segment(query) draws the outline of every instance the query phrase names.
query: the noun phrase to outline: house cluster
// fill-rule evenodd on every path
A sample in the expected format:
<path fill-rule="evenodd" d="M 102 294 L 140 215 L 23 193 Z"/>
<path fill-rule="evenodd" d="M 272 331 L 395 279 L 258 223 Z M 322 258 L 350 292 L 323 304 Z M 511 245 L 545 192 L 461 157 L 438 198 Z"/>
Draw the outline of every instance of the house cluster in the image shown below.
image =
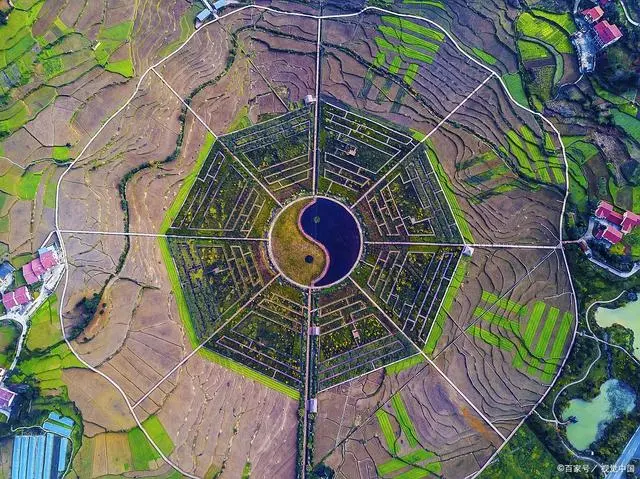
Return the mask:
<path fill-rule="evenodd" d="M 0 414 L 2 414 L 9 418 L 11 412 L 11 408 L 14 401 L 17 395 L 16 393 L 8 389 L 0 382 Z M 5 370 L 0 368 L 1 372 L 0 377 L 4 376 Z"/>
<path fill-rule="evenodd" d="M 0 266 L 0 291 L 2 294 L 2 303 L 6 310 L 9 311 L 19 308 L 30 303 L 33 299 L 27 286 L 23 285 L 10 291 L 9 290 L 15 279 L 15 269 L 10 263 L 5 261 Z M 37 257 L 22 267 L 22 275 L 28 287 L 42 281 L 46 274 L 59 264 L 59 258 L 57 250 L 53 244 L 39 249 Z"/>
<path fill-rule="evenodd" d="M 607 4 L 609 0 L 601 0 L 599 4 L 593 7 L 581 11 L 579 15 L 575 18 L 579 29 L 571 38 L 573 44 L 576 50 L 578 56 L 580 72 L 585 73 L 592 72 L 595 68 L 595 60 L 597 53 L 611 45 L 620 39 L 623 35 L 619 27 L 603 18 L 605 14 L 603 7 Z"/>
<path fill-rule="evenodd" d="M 620 242 L 626 234 L 630 233 L 636 226 L 640 225 L 640 215 L 630 211 L 626 211 L 623 213 L 616 211 L 612 205 L 604 201 L 600 201 L 595 211 L 595 217 L 599 220 L 599 224 L 594 236 L 596 239 L 600 239 L 605 241 L 612 245 Z"/>

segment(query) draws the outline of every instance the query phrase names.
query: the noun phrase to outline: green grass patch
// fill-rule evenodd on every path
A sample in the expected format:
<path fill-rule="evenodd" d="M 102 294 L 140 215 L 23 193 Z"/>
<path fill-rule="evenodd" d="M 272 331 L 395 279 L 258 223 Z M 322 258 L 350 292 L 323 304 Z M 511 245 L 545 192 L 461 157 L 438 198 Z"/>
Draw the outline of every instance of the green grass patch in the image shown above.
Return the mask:
<path fill-rule="evenodd" d="M 563 350 L 566 343 L 567 337 L 572 325 L 573 315 L 567 312 L 563 316 L 559 327 L 555 337 L 549 357 L 550 361 L 545 364 L 543 373 L 541 378 L 543 382 L 550 382 L 553 378 L 555 372 L 558 366 L 554 361 L 560 359 Z"/>
<path fill-rule="evenodd" d="M 42 175 L 42 172 L 33 172 L 29 170 L 25 171 L 21 170 L 16 167 L 13 167 L 4 174 L 0 176 L 0 190 L 10 195 L 23 200 L 32 200 L 35 198 Z"/>
<path fill-rule="evenodd" d="M 422 363 L 425 361 L 424 357 L 419 353 L 404 359 L 392 364 L 385 367 L 386 374 L 396 374 L 400 372 Z"/>
<path fill-rule="evenodd" d="M 489 291 L 483 291 L 481 297 L 482 301 L 486 302 L 491 304 L 491 306 L 496 306 L 501 309 L 507 312 L 514 312 L 521 316 L 526 315 L 527 311 L 526 307 L 523 306 L 516 302 L 503 297 L 502 298 L 495 294 Z"/>
<path fill-rule="evenodd" d="M 548 12 L 543 10 L 537 9 L 533 9 L 532 13 L 537 17 L 543 18 L 557 24 L 558 25 L 569 34 L 575 33 L 577 29 L 574 19 L 570 13 L 558 13 Z"/>
<path fill-rule="evenodd" d="M 132 61 L 130 58 L 114 62 L 109 62 L 105 65 L 105 69 L 108 71 L 119 74 L 127 78 L 132 78 L 134 75 L 134 69 Z"/>
<path fill-rule="evenodd" d="M 105 28 L 101 29 L 98 35 L 98 40 L 108 40 L 120 42 L 124 42 L 130 39 L 131 32 L 133 27 L 133 21 L 125 21 L 118 24 Z"/>
<path fill-rule="evenodd" d="M 412 449 L 417 446 L 419 442 L 417 433 L 414 425 L 407 411 L 401 396 L 399 392 L 392 396 L 391 400 L 391 404 L 393 408 L 400 426 L 407 439 L 409 445 Z"/>
<path fill-rule="evenodd" d="M 476 56 L 484 62 L 488 64 L 493 65 L 497 64 L 497 59 L 493 56 L 483 50 L 474 47 L 472 50 L 475 56 Z"/>
<path fill-rule="evenodd" d="M 432 40 L 439 42 L 443 42 L 446 38 L 445 34 L 440 31 L 414 22 L 409 20 L 392 16 L 383 15 L 381 18 L 383 22 L 405 31 L 410 31 Z"/>
<path fill-rule="evenodd" d="M 524 106 L 528 107 L 529 103 L 522 82 L 519 72 L 505 74 L 501 77 L 505 84 L 507 89 L 513 98 L 519 103 Z"/>
<path fill-rule="evenodd" d="M 640 120 L 626 113 L 624 113 L 616 109 L 612 109 L 613 120 L 616 126 L 620 127 L 627 134 L 637 141 L 640 141 Z"/>
<path fill-rule="evenodd" d="M 411 85 L 414 81 L 417 74 L 419 70 L 419 65 L 415 64 L 410 64 L 403 78 L 404 83 L 408 84 L 406 85 Z"/>

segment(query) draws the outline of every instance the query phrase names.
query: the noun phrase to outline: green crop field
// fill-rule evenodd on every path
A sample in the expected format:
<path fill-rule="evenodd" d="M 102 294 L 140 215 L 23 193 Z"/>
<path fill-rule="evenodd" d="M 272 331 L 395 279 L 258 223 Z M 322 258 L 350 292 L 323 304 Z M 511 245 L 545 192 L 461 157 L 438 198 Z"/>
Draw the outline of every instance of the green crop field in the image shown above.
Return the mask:
<path fill-rule="evenodd" d="M 391 399 L 392 406 L 396 414 L 396 418 L 398 421 L 403 432 L 407 438 L 410 447 L 413 448 L 418 445 L 418 436 L 412 421 L 407 411 L 401 396 L 400 393 L 396 393 Z"/>
<path fill-rule="evenodd" d="M 416 64 L 410 64 L 405 75 L 404 74 L 403 80 L 407 85 L 411 85 L 415 79 L 419 70 L 419 66 Z"/>
<path fill-rule="evenodd" d="M 469 243 L 474 243 L 474 241 L 470 226 L 466 220 L 466 217 L 458 203 L 456 195 L 450 183 L 449 177 L 445 172 L 437 156 L 434 144 L 429 139 L 425 143 L 427 150 L 427 157 L 432 167 L 438 178 L 444 194 L 451 209 L 457 225 L 461 232 L 464 239 Z"/>
<path fill-rule="evenodd" d="M 56 295 L 52 295 L 45 301 L 31 318 L 31 324 L 25 342 L 25 346 L 30 350 L 46 349 L 62 341 L 63 340 L 60 328 L 57 299 Z"/>
<path fill-rule="evenodd" d="M 396 438 L 390 419 L 390 415 L 382 409 L 378 409 L 375 414 L 389 451 L 392 455 L 396 455 Z"/>
<path fill-rule="evenodd" d="M 142 422 L 142 425 L 162 452 L 163 454 L 168 455 L 173 451 L 174 447 L 173 441 L 171 439 L 166 430 L 160 421 L 157 416 L 153 415 Z"/>
<path fill-rule="evenodd" d="M 502 298 L 493 293 L 489 291 L 483 290 L 481 298 L 483 302 L 489 303 L 493 306 L 496 306 L 501 309 L 507 312 L 514 312 L 519 315 L 523 316 L 527 314 L 527 309 L 523 306 L 516 302 L 503 297 Z"/>
<path fill-rule="evenodd" d="M 136 427 L 128 432 L 128 438 L 134 470 L 141 471 L 149 470 L 149 463 L 160 458 L 159 454 L 152 446 L 140 428 Z"/>
<path fill-rule="evenodd" d="M 506 338 L 499 336 L 476 325 L 473 325 L 467 329 L 467 332 L 473 336 L 483 340 L 483 341 L 492 346 L 497 347 L 505 351 L 511 351 L 513 348 L 513 343 Z"/>
<path fill-rule="evenodd" d="M 534 42 L 520 39 L 522 40 L 518 40 L 517 44 L 521 57 L 524 62 L 529 61 L 543 59 L 550 57 L 551 53 L 545 47 Z"/>
<path fill-rule="evenodd" d="M 558 13 L 548 12 L 543 10 L 537 9 L 533 9 L 532 12 L 536 17 L 540 17 L 555 23 L 557 24 L 564 30 L 569 34 L 575 33 L 577 29 L 575 23 L 574 19 L 570 13 Z"/>
<path fill-rule="evenodd" d="M 537 17 L 528 12 L 524 12 L 518 18 L 516 22 L 517 29 L 524 35 L 530 37 L 537 38 L 551 46 L 560 53 L 572 54 L 574 50 L 569 39 L 569 32 L 559 25 L 555 23 L 555 20 L 551 21 L 545 18 Z"/>
<path fill-rule="evenodd" d="M 439 42 L 443 42 L 446 38 L 445 34 L 435 29 L 416 23 L 412 21 L 392 16 L 387 16 L 383 15 L 381 18 L 383 22 L 396 27 L 402 30 L 414 32 L 426 38 Z"/>
<path fill-rule="evenodd" d="M 528 368 L 528 373 L 533 374 L 539 369 L 541 360 L 545 357 L 548 346 L 555 324 L 557 318 L 559 314 L 559 310 L 557 308 L 551 307 L 548 312 L 541 332 L 533 352 L 534 357 L 532 363 Z"/>

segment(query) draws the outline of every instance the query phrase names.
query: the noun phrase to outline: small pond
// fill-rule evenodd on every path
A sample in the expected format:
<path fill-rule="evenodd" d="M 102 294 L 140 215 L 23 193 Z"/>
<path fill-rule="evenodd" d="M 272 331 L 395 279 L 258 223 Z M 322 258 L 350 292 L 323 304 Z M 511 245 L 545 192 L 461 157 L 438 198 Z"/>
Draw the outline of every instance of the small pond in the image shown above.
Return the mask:
<path fill-rule="evenodd" d="M 595 311 L 595 319 L 599 326 L 605 328 L 614 324 L 618 324 L 633 331 L 634 339 L 634 355 L 640 359 L 640 300 L 632 301 L 617 309 L 611 309 L 600 307 Z"/>
<path fill-rule="evenodd" d="M 599 395 L 589 401 L 578 399 L 572 399 L 562 415 L 562 420 L 567 420 L 571 417 L 575 417 L 576 421 L 567 425 L 567 438 L 573 447 L 581 451 L 587 449 L 598 437 L 599 432 L 610 422 L 622 414 L 630 412 L 635 407 L 635 393 L 623 383 L 615 379 L 610 379 L 602 384 Z"/>
<path fill-rule="evenodd" d="M 327 198 L 319 197 L 313 202 L 306 206 L 301 215 L 300 222 L 303 232 L 315 240 L 326 249 L 328 256 L 328 266 L 324 274 L 314 282 L 314 286 L 320 287 L 330 285 L 340 280 L 349 274 L 357 262 L 361 252 L 362 240 L 359 226 L 354 216 L 345 206 L 338 202 Z"/>

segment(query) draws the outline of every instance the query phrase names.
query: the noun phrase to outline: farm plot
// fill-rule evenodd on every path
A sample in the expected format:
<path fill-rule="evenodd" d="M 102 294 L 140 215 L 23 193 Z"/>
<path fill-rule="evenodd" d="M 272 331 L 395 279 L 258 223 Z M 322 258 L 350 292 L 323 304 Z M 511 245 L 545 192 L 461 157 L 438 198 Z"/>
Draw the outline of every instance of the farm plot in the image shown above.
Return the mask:
<path fill-rule="evenodd" d="M 319 191 L 328 194 L 337 194 L 351 200 L 357 198 L 359 193 L 369 187 L 375 179 L 396 162 L 404 158 L 417 144 L 410 134 L 399 131 L 378 121 L 364 117 L 355 112 L 324 101 L 321 105 L 320 148 L 322 152 L 319 167 Z"/>
<path fill-rule="evenodd" d="M 527 410 L 551 381 L 567 353 L 575 323 L 573 298 L 570 293 L 567 273 L 555 250 L 512 250 L 494 251 L 477 248 L 469 263 L 465 281 L 453 303 L 435 352 L 435 362 L 485 414 L 497 421 L 503 421 L 506 433 L 514 425 L 505 419 Z"/>
<path fill-rule="evenodd" d="M 264 122 L 221 137 L 220 141 L 227 146 L 236 157 L 244 161 L 256 176 L 272 191 L 281 199 L 287 198 L 293 195 L 311 191 L 311 183 L 312 169 L 310 159 L 310 152 L 313 129 L 312 123 L 313 115 L 312 109 L 305 107 L 298 110 Z"/>
<path fill-rule="evenodd" d="M 262 187 L 249 177 L 238 162 L 218 143 L 213 146 L 178 214 L 167 232 L 171 234 L 224 237 L 263 237 L 266 232 L 269 216 L 275 204 Z"/>
<path fill-rule="evenodd" d="M 460 243 L 462 239 L 453 213 L 449 205 L 448 180 L 443 178 L 444 186 L 427 157 L 428 153 L 422 148 L 420 148 L 403 161 L 401 166 L 383 179 L 358 205 L 356 210 L 364 220 L 368 240 L 375 241 L 452 243 Z M 452 197 L 453 204 L 458 212 L 457 201 Z"/>
<path fill-rule="evenodd" d="M 284 282 L 275 282 L 229 321 L 222 330 L 217 333 L 206 343 L 206 347 L 228 358 L 253 369 L 266 376 L 297 389 L 302 388 L 303 382 L 305 349 L 306 345 L 306 328 L 308 312 L 306 299 L 301 291 Z"/>
<path fill-rule="evenodd" d="M 327 292 L 320 291 L 313 294 L 317 309 L 313 321 L 320 327 L 319 346 L 319 355 L 317 363 L 317 373 L 318 389 L 323 390 L 403 358 L 414 353 L 415 349 L 389 322 L 371 302 L 355 286 L 347 284 Z"/>
<path fill-rule="evenodd" d="M 347 104 L 368 115 L 374 115 L 410 129 L 426 133 L 431 130 L 487 77 L 487 72 L 480 67 L 468 61 L 442 33 L 424 21 L 368 13 L 352 18 L 323 20 L 323 47 L 321 89 L 324 99 L 336 104 Z"/>
<path fill-rule="evenodd" d="M 411 247 L 396 245 L 370 247 L 365 257 L 353 276 L 360 285 L 374 297 L 377 302 L 412 341 L 422 347 L 425 343 L 441 307 L 450 283 L 458 264 L 462 248 L 429 246 Z"/>
<path fill-rule="evenodd" d="M 322 461 L 346 477 L 357 477 L 358 471 L 365 468 L 377 477 L 429 477 L 432 473 L 448 477 L 458 477 L 471 470 L 477 469 L 477 461 L 485 461 L 502 441 L 449 384 L 430 366 L 418 366 L 398 376 L 386 376 L 373 373 L 352 383 L 328 390 L 319 395 L 319 412 L 316 422 L 316 463 Z"/>
<path fill-rule="evenodd" d="M 559 235 L 558 230 L 565 187 L 565 166 L 556 136 L 544 125 L 539 123 L 532 115 L 510 103 L 498 83 L 491 81 L 452 116 L 449 123 L 442 126 L 429 140 L 430 158 L 437 159 L 445 177 L 449 178 L 450 191 L 457 203 L 473 237 L 480 243 L 551 245 L 557 243 Z"/>

